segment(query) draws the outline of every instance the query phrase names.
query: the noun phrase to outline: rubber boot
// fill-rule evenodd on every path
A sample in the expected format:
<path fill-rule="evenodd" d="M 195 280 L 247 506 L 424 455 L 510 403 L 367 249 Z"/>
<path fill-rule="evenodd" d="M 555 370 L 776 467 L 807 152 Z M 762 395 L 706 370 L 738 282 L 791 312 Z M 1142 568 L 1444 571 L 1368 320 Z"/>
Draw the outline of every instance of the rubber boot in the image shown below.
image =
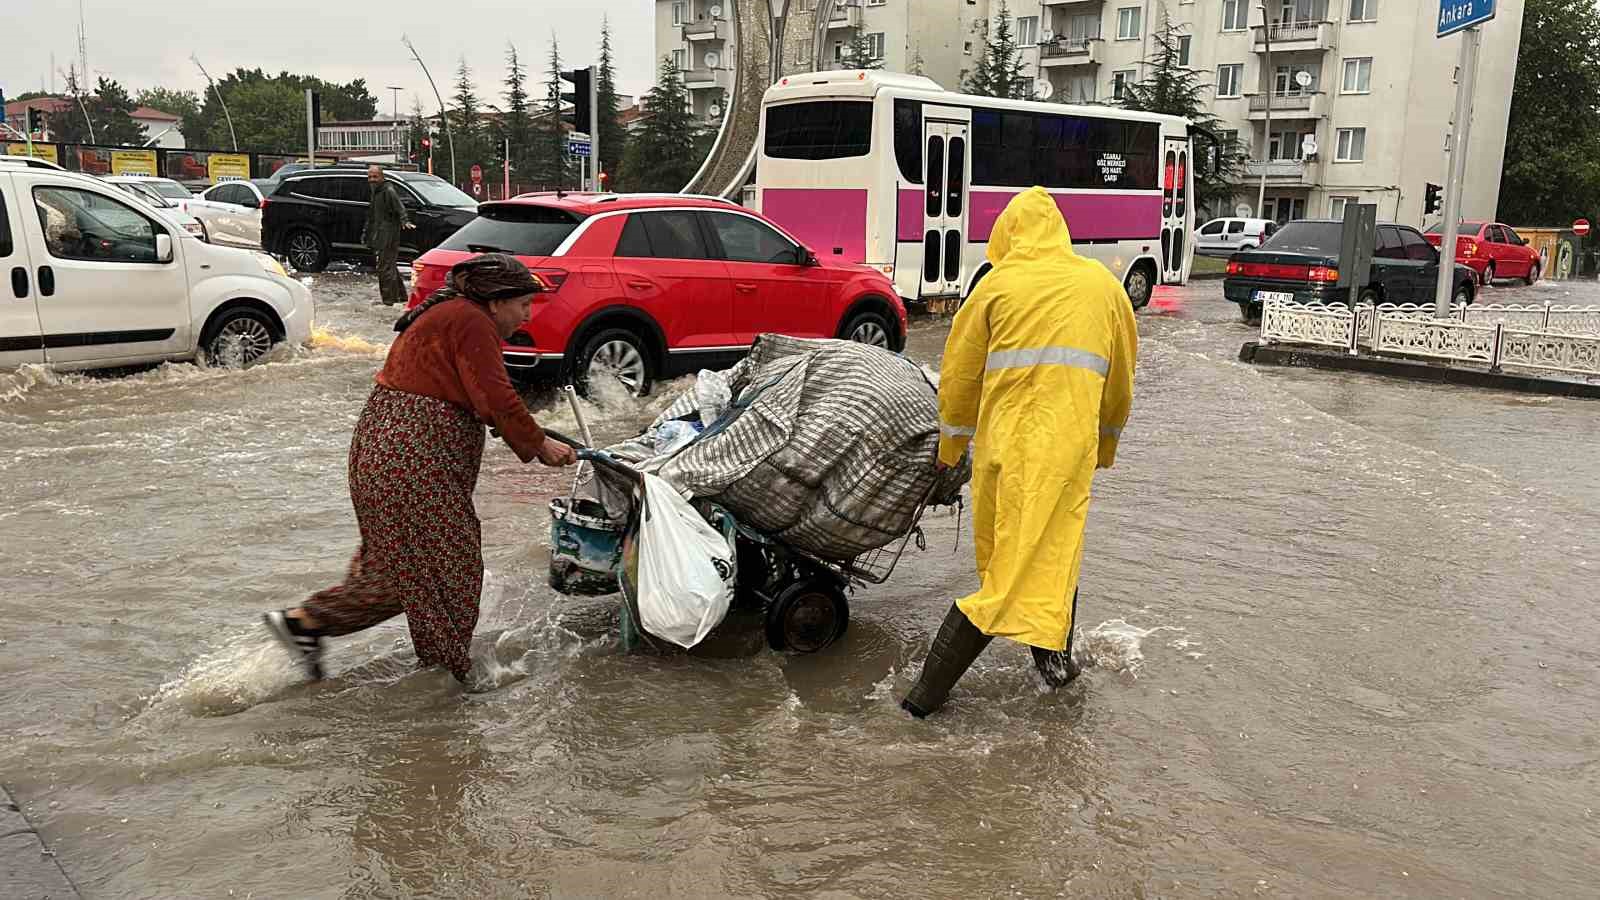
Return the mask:
<path fill-rule="evenodd" d="M 935 712 L 945 704 L 952 688 L 993 639 L 972 625 L 960 608 L 953 604 L 937 634 L 918 680 L 901 703 L 902 708 L 920 720 Z"/>
<path fill-rule="evenodd" d="M 1050 688 L 1061 688 L 1069 684 L 1081 674 L 1081 667 L 1072 659 L 1072 643 L 1076 622 L 1076 611 L 1078 594 L 1075 590 L 1071 612 L 1072 618 L 1063 650 L 1055 651 L 1037 647 L 1030 647 L 1036 669 Z"/>

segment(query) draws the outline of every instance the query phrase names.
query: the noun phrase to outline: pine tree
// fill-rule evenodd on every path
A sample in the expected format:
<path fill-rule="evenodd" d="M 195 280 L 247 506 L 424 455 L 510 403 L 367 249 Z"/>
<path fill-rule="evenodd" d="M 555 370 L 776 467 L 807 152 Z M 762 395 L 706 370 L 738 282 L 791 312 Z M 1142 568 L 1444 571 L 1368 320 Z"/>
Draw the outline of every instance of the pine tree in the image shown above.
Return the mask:
<path fill-rule="evenodd" d="M 616 87 L 610 29 L 608 18 L 603 17 L 598 73 L 597 97 L 602 163 L 603 171 L 616 172 L 619 168 L 624 155 L 628 134 L 619 122 L 620 104 Z"/>
<path fill-rule="evenodd" d="M 535 138 L 534 124 L 530 111 L 530 99 L 525 87 L 526 72 L 520 61 L 515 44 L 507 43 L 507 72 L 504 82 L 506 106 L 500 119 L 498 156 L 503 158 L 509 151 L 509 162 L 515 178 L 529 174 Z"/>
<path fill-rule="evenodd" d="M 548 75 L 545 98 L 531 139 L 534 149 L 530 163 L 530 175 L 542 189 L 563 189 L 571 187 L 570 169 L 567 154 L 567 133 L 562 116 L 563 109 L 562 90 L 562 65 L 557 42 L 552 35 L 548 63 Z"/>
<path fill-rule="evenodd" d="M 847 44 L 843 51 L 844 68 L 859 70 L 877 70 L 882 68 L 882 60 L 874 54 L 871 43 L 862 27 L 857 27 L 853 31 Z"/>
<path fill-rule="evenodd" d="M 1032 99 L 1033 93 L 1032 80 L 1025 74 L 1019 46 L 1014 33 L 1007 1 L 1002 0 L 999 11 L 992 24 L 984 22 L 981 27 L 984 33 L 984 50 L 976 68 L 966 78 L 964 89 L 966 93 L 999 98 L 1020 99 Z"/>
<path fill-rule="evenodd" d="M 65 143 L 91 143 L 113 146 L 140 146 L 153 135 L 146 136 L 143 127 L 133 120 L 131 114 L 138 106 L 117 81 L 100 76 L 94 94 L 82 94 L 76 72 L 68 74 L 68 96 L 74 101 L 59 112 L 49 116 L 49 128 L 53 140 Z"/>
<path fill-rule="evenodd" d="M 619 179 L 631 191 L 680 191 L 695 174 L 702 159 L 694 155 L 699 130 L 689 109 L 687 92 L 670 57 L 664 57 L 659 66 L 656 86 L 643 97 L 643 111 L 639 129 L 628 143 Z"/>
<path fill-rule="evenodd" d="M 1207 88 L 1197 71 L 1181 64 L 1181 38 L 1187 26 L 1173 23 L 1169 16 L 1163 16 L 1162 25 L 1152 33 L 1153 51 L 1145 66 L 1147 74 L 1143 80 L 1125 85 L 1122 106 L 1129 109 L 1183 117 L 1204 131 L 1222 136 L 1222 123 L 1211 111 L 1204 97 Z M 1218 149 L 1216 165 L 1195 167 L 1196 204 L 1203 209 L 1210 209 L 1216 202 L 1229 200 L 1238 188 L 1243 152 L 1235 138 Z M 1196 153 L 1200 152 L 1202 142 L 1197 141 Z"/>
<path fill-rule="evenodd" d="M 456 91 L 452 98 L 454 106 L 447 114 L 453 136 L 457 166 L 456 177 L 464 179 L 473 165 L 492 167 L 494 160 L 494 154 L 484 130 L 481 103 L 475 92 L 470 70 L 463 55 L 458 65 Z"/>

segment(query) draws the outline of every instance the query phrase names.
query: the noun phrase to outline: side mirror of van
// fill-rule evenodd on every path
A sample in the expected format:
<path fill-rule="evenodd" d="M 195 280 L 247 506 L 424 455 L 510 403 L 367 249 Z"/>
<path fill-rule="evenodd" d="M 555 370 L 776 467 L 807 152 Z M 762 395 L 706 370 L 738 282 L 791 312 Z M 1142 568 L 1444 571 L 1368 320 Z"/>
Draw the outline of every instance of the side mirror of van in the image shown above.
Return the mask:
<path fill-rule="evenodd" d="M 155 237 L 155 248 L 156 262 L 167 263 L 173 261 L 173 244 L 171 235 L 163 231 L 157 233 Z"/>

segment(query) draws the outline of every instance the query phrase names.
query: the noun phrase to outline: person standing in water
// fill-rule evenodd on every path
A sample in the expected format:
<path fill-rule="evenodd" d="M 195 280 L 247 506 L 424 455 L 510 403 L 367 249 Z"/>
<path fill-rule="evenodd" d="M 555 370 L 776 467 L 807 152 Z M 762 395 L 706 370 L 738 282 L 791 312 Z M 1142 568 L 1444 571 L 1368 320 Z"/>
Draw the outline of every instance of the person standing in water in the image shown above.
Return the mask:
<path fill-rule="evenodd" d="M 945 350 L 939 393 L 942 429 L 937 466 L 955 466 L 973 443 L 973 513 L 979 590 L 950 607 L 918 679 L 901 706 L 923 719 L 944 705 L 953 686 L 995 635 L 1030 645 L 1037 669 L 1052 687 L 1064 686 L 1080 673 L 1070 653 L 1085 524 L 1094 469 L 1111 467 L 1132 400 L 1137 334 L 1131 304 L 1120 282 L 1100 263 L 1074 254 L 1067 224 L 1051 195 L 1036 186 L 1015 197 L 994 225 L 987 252 L 993 267 L 955 317 Z"/>
<path fill-rule="evenodd" d="M 405 612 L 419 663 L 442 666 L 464 682 L 470 670 L 469 646 L 477 620 L 483 573 L 480 524 L 472 501 L 489 422 L 523 462 L 537 460 L 550 467 L 574 465 L 574 449 L 546 437 L 508 379 L 500 344 L 530 318 L 532 297 L 545 288 L 519 260 L 505 254 L 486 254 L 453 266 L 445 287 L 401 317 L 394 327 L 399 332 L 356 426 L 349 454 L 348 479 L 362 541 L 343 583 L 315 594 L 299 607 L 264 613 L 266 625 L 315 679 L 321 679 L 324 639 L 363 630 Z"/>
<path fill-rule="evenodd" d="M 397 268 L 400 235 L 402 231 L 414 229 L 396 188 L 386 180 L 381 166 L 373 165 L 368 167 L 368 177 L 371 193 L 366 223 L 363 234 L 363 242 L 375 255 L 382 304 L 397 305 L 406 300 L 406 293 Z"/>

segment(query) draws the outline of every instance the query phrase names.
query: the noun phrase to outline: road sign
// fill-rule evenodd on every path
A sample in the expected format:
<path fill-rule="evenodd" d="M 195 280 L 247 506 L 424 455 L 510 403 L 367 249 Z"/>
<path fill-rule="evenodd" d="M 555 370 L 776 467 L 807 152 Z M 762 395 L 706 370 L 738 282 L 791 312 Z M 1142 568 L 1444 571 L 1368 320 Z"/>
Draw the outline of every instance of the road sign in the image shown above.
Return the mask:
<path fill-rule="evenodd" d="M 1573 223 L 1572 230 L 1575 235 L 1581 236 L 1585 236 L 1590 232 L 1591 228 L 1589 221 L 1586 219 L 1578 219 Z"/>
<path fill-rule="evenodd" d="M 569 140 L 567 146 L 569 155 L 586 158 L 590 156 L 592 145 L 590 141 L 584 140 Z"/>
<path fill-rule="evenodd" d="M 1496 15 L 1496 0 L 1440 0 L 1440 10 L 1436 36 L 1440 38 L 1493 19 Z"/>
<path fill-rule="evenodd" d="M 475 163 L 470 170 L 470 176 L 472 181 L 475 186 L 481 183 L 483 174 L 481 166 Z"/>

